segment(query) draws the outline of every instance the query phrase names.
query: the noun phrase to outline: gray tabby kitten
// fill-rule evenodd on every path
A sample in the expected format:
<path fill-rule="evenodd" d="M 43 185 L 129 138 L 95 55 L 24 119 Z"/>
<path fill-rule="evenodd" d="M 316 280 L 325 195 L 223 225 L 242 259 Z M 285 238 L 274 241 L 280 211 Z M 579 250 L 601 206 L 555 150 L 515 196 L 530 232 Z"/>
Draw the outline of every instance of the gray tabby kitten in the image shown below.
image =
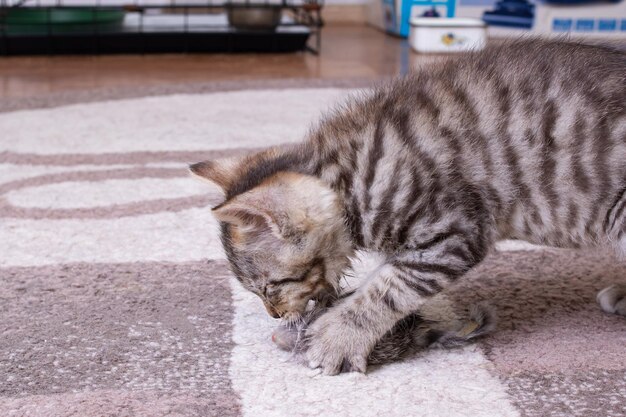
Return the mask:
<path fill-rule="evenodd" d="M 603 246 L 626 256 L 626 54 L 609 48 L 533 40 L 508 43 L 437 63 L 352 100 L 323 119 L 302 143 L 240 158 L 202 162 L 189 167 L 193 173 L 220 186 L 226 199 L 212 211 L 221 224 L 223 246 L 235 275 L 244 287 L 260 296 L 271 316 L 296 321 L 306 309 L 307 302 L 335 293 L 355 251 L 363 248 L 380 253 L 386 262 L 371 272 L 356 292 L 321 315 L 307 330 L 309 365 L 330 374 L 353 370 L 363 372 L 375 344 L 401 320 L 418 311 L 427 299 L 453 283 L 485 258 L 498 239 L 520 239 L 539 244 L 573 248 Z M 616 286 L 600 298 L 606 310 L 624 314 L 623 287 Z"/>

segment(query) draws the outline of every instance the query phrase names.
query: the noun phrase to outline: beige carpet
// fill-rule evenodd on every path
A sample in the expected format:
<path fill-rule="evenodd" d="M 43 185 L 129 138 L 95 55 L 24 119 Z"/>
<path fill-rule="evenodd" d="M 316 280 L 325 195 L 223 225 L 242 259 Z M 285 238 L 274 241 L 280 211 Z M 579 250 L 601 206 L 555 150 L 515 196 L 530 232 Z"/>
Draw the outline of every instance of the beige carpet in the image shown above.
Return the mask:
<path fill-rule="evenodd" d="M 283 88 L 275 81 L 271 90 L 253 89 L 219 92 L 220 86 L 200 89 L 198 94 L 172 94 L 122 99 L 115 95 L 66 97 L 5 104 L 0 119 L 0 416 L 341 416 L 623 416 L 626 412 L 626 319 L 603 314 L 595 304 L 595 293 L 608 284 L 626 280 L 626 267 L 607 254 L 556 250 L 502 243 L 501 249 L 442 299 L 446 308 L 487 300 L 498 308 L 499 331 L 476 344 L 459 350 L 429 350 L 407 360 L 359 374 L 325 377 L 304 367 L 272 345 L 269 337 L 276 323 L 268 317 L 258 299 L 242 290 L 230 275 L 218 242 L 215 223 L 206 207 L 218 201 L 218 194 L 187 176 L 185 164 L 212 157 L 237 154 L 265 146 L 299 140 L 312 120 L 324 109 L 349 92 L 339 88 Z"/>

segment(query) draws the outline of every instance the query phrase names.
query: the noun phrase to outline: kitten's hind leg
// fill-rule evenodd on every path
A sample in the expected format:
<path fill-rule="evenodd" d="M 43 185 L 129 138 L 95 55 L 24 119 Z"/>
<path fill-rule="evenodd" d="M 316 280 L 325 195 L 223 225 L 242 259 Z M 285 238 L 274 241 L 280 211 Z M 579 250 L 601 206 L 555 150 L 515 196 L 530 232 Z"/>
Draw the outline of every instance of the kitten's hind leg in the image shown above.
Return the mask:
<path fill-rule="evenodd" d="M 597 300 L 602 309 L 606 312 L 626 316 L 626 284 L 616 284 L 608 287 L 599 292 L 597 296 Z"/>
<path fill-rule="evenodd" d="M 604 222 L 605 231 L 610 241 L 614 242 L 614 246 L 618 257 L 621 261 L 626 261 L 626 187 L 621 194 L 621 195 L 608 213 Z M 597 297 L 597 301 L 601 307 L 605 312 L 626 316 L 626 283 L 620 283 L 609 286 L 598 293 Z"/>

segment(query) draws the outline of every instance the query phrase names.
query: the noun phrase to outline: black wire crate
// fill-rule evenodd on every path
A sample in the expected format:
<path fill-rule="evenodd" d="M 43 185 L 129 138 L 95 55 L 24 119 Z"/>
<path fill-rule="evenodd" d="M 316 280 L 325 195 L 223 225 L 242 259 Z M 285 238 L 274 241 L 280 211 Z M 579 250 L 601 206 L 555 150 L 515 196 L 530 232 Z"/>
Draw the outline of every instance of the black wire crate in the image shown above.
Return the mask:
<path fill-rule="evenodd" d="M 166 2 L 162 0 L 93 0 L 0 0 L 0 55 L 78 54 L 137 53 L 157 53 L 262 52 L 290 52 L 304 50 L 317 54 L 321 47 L 321 31 L 323 24 L 321 16 L 322 0 L 186 0 Z"/>

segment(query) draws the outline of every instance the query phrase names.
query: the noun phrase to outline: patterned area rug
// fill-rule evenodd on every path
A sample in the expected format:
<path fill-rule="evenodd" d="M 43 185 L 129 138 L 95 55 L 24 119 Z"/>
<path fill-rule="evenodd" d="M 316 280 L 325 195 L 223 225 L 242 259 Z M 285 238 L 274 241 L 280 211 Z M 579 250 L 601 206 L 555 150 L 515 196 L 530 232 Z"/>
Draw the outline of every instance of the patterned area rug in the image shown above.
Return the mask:
<path fill-rule="evenodd" d="M 476 344 L 457 350 L 428 350 L 407 360 L 361 373 L 327 377 L 306 368 L 273 346 L 269 336 L 276 325 L 255 297 L 243 291 L 229 273 L 217 239 L 216 226 L 207 207 L 220 201 L 217 192 L 187 176 L 186 164 L 208 158 L 246 153 L 256 148 L 299 140 L 313 119 L 349 91 L 341 88 L 278 88 L 275 82 L 272 90 L 215 91 L 99 101 L 92 97 L 81 104 L 36 103 L 7 104 L 0 118 L 0 400 L 0 416 L 318 416 L 623 416 L 626 412 L 626 320 L 602 313 L 595 304 L 595 292 L 611 283 L 626 280 L 626 267 L 607 254 L 546 249 L 504 242 L 496 253 L 441 299 L 444 309 L 489 300 L 498 310 L 499 330 Z"/>

